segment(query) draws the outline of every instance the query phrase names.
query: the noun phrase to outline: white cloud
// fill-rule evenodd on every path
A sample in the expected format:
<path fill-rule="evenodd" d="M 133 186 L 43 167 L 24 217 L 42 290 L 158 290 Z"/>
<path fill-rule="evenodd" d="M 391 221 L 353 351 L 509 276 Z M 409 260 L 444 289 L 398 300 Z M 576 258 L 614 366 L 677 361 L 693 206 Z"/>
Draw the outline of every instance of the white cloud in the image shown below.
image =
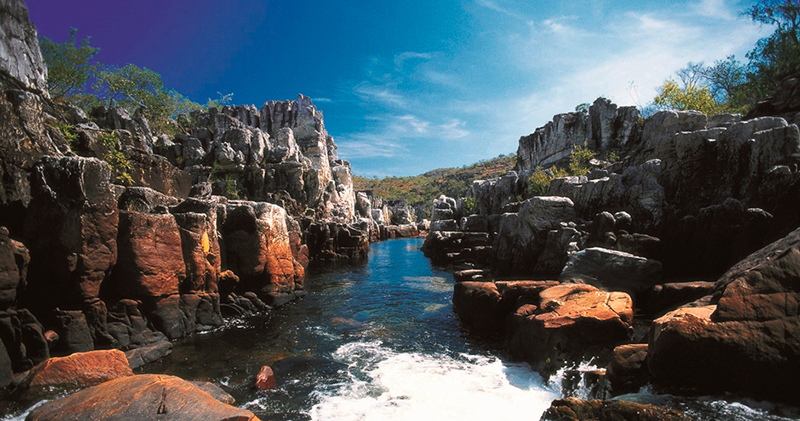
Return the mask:
<path fill-rule="evenodd" d="M 322 97 L 318 97 L 316 98 L 312 98 L 312 102 L 315 103 L 329 103 L 333 102 L 333 100 L 329 98 Z"/>
<path fill-rule="evenodd" d="M 550 18 L 543 21 L 542 23 L 550 32 L 558 34 L 568 34 L 574 36 L 581 32 L 579 29 L 567 24 L 566 22 L 578 18 L 575 16 L 560 16 L 558 17 Z M 533 22 L 529 22 L 528 25 L 533 28 Z"/>
<path fill-rule="evenodd" d="M 419 135 L 427 135 L 430 127 L 430 122 L 418 118 L 412 115 L 403 115 L 398 117 L 396 122 L 392 124 L 393 128 L 398 132 L 405 133 L 413 133 Z"/>
<path fill-rule="evenodd" d="M 701 0 L 696 4 L 692 5 L 691 8 L 698 14 L 705 17 L 729 20 L 734 20 L 737 16 L 726 0 Z"/>
<path fill-rule="evenodd" d="M 353 91 L 361 100 L 369 102 L 377 102 L 390 105 L 399 106 L 405 106 L 407 102 L 403 95 L 398 92 L 389 85 L 376 85 L 368 81 L 364 81 L 353 87 Z"/>
<path fill-rule="evenodd" d="M 407 60 L 417 59 L 418 60 L 430 60 L 433 56 L 429 53 L 407 52 L 403 52 L 395 56 L 394 61 L 395 66 L 395 70 L 399 71 L 403 71 L 404 62 Z"/>
<path fill-rule="evenodd" d="M 394 158 L 407 152 L 407 148 L 397 143 L 373 136 L 367 133 L 356 134 L 352 139 L 342 135 L 337 141 L 338 150 L 337 151 L 339 155 L 348 159 L 377 158 Z"/>
<path fill-rule="evenodd" d="M 507 8 L 499 5 L 496 1 L 490 0 L 476 0 L 476 4 L 515 19 L 520 20 L 527 20 L 524 15 Z"/>
<path fill-rule="evenodd" d="M 438 128 L 441 134 L 442 138 L 447 139 L 453 140 L 458 139 L 462 139 L 470 135 L 470 131 L 466 130 L 466 122 L 462 120 L 454 118 L 445 123 L 438 125 Z"/>

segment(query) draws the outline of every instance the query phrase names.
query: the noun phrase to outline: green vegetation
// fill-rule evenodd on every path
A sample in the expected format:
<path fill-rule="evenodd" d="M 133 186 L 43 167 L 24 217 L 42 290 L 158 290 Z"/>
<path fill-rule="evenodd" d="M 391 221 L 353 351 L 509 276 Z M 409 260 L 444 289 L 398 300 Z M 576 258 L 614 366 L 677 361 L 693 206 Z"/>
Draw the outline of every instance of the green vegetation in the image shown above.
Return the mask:
<path fill-rule="evenodd" d="M 745 113 L 757 103 L 774 95 L 780 86 L 780 82 L 785 78 L 800 71 L 800 3 L 795 0 L 759 0 L 742 14 L 760 24 L 776 27 L 771 35 L 758 41 L 753 49 L 746 56 L 750 63 L 744 64 L 732 55 L 709 66 L 699 63 L 688 63 L 686 67 L 679 70 L 676 74 L 680 82 L 670 79 L 661 86 L 651 108 L 659 109 L 698 110 L 709 115 L 727 112 Z"/>
<path fill-rule="evenodd" d="M 117 172 L 116 181 L 124 185 L 133 185 L 133 180 L 129 172 L 131 168 L 129 160 L 119 148 L 119 138 L 116 132 L 107 133 L 103 132 L 98 135 L 98 142 L 105 146 L 107 150 L 103 158 L 109 165 L 116 174 Z"/>
<path fill-rule="evenodd" d="M 89 38 L 85 38 L 80 42 L 80 46 L 76 47 L 77 29 L 72 28 L 67 43 L 56 44 L 44 36 L 40 41 L 40 47 L 48 67 L 48 90 L 52 99 L 57 102 L 75 96 L 84 90 L 90 78 L 97 70 L 97 65 L 88 63 L 100 49 L 89 46 Z"/>
<path fill-rule="evenodd" d="M 772 95 L 779 87 L 781 80 L 787 76 L 800 71 L 800 3 L 796 0 L 760 0 L 743 13 L 755 22 L 776 27 L 775 31 L 769 36 L 758 41 L 754 49 L 748 53 L 747 57 L 750 61 L 746 76 L 747 81 L 742 88 L 744 92 L 744 96 L 751 100 L 757 100 L 766 98 Z"/>
<path fill-rule="evenodd" d="M 233 200 L 239 200 L 240 196 L 237 187 L 237 179 L 231 174 L 227 174 L 224 181 L 225 183 L 225 190 L 222 194 L 227 198 Z"/>
<path fill-rule="evenodd" d="M 595 158 L 595 153 L 585 145 L 576 145 L 570 153 L 569 171 L 554 166 L 546 170 L 544 170 L 539 166 L 527 180 L 527 189 L 525 197 L 541 196 L 546 195 L 552 181 L 556 178 L 572 176 L 584 176 L 589 172 L 590 166 L 589 162 Z M 520 201 L 524 198 L 517 198 Z"/>
<path fill-rule="evenodd" d="M 62 135 L 66 141 L 70 149 L 75 149 L 78 139 L 78 135 L 75 131 L 74 127 L 68 123 L 57 120 L 53 125 Z"/>
<path fill-rule="evenodd" d="M 595 153 L 589 149 L 585 143 L 584 145 L 576 145 L 571 152 L 570 156 L 569 169 L 570 174 L 574 176 L 584 176 L 589 172 L 590 166 L 590 161 L 595 158 Z"/>
<path fill-rule="evenodd" d="M 463 204 L 464 211 L 468 214 L 472 213 L 475 207 L 476 201 L 477 200 L 473 197 L 467 197 L 464 201 L 464 206 Z"/>
<path fill-rule="evenodd" d="M 678 83 L 673 80 L 668 80 L 659 89 L 659 94 L 654 98 L 653 103 L 658 107 L 662 109 L 691 110 L 696 110 L 702 112 L 707 115 L 713 115 L 728 111 L 724 103 L 719 103 L 712 95 L 708 87 L 691 84 L 683 88 L 679 87 Z"/>
<path fill-rule="evenodd" d="M 411 205 L 422 204 L 427 207 L 431 204 L 432 200 L 442 194 L 452 197 L 461 197 L 465 196 L 473 180 L 496 178 L 513 169 L 516 163 L 516 154 L 502 155 L 492 159 L 479 161 L 475 164 L 458 168 L 445 168 L 433 170 L 421 175 L 406 177 L 369 178 L 358 176 L 353 177 L 354 186 L 355 190 L 373 190 L 375 194 L 389 200 L 405 199 L 407 203 Z"/>
<path fill-rule="evenodd" d="M 539 166 L 527 180 L 528 184 L 526 197 L 542 196 L 547 194 L 550 184 L 555 178 L 566 177 L 570 175 L 566 170 L 554 166 L 547 170 L 543 170 Z M 518 198 L 520 201 L 525 198 Z"/>
<path fill-rule="evenodd" d="M 155 133 L 175 134 L 179 128 L 174 121 L 180 114 L 187 114 L 192 111 L 225 105 L 231 102 L 233 94 L 219 94 L 219 99 L 209 99 L 205 105 L 194 102 L 175 91 L 166 88 L 160 75 L 152 70 L 131 64 L 121 67 L 106 66 L 92 60 L 99 49 L 89 46 L 89 38 L 82 39 L 77 47 L 77 30 L 72 28 L 69 40 L 63 43 L 56 43 L 43 36 L 40 41 L 43 56 L 48 67 L 48 88 L 53 99 L 57 102 L 68 102 L 83 109 L 89 114 L 95 107 L 105 104 L 124 108 L 132 114 L 140 108 Z"/>

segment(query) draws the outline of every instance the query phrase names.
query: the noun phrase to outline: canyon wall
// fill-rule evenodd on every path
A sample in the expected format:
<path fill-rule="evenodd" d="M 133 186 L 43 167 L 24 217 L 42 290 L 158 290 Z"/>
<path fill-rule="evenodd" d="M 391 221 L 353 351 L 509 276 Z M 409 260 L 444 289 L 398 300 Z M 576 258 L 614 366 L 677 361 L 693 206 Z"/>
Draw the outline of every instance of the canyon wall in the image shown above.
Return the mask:
<path fill-rule="evenodd" d="M 173 135 L 155 133 L 141 111 L 98 107 L 89 116 L 67 103 L 50 101 L 47 91 L 45 66 L 25 4 L 19 0 L 1 0 L 0 9 L 0 179 L 0 387 L 10 384 L 12 373 L 23 371 L 52 355 L 106 348 L 123 349 L 132 365 L 138 366 L 167 354 L 170 340 L 222 325 L 223 317 L 263 312 L 304 294 L 305 270 L 311 260 L 361 259 L 367 254 L 370 230 L 357 216 L 349 162 L 338 159 L 334 139 L 327 133 L 321 112 L 303 94 L 295 101 L 269 101 L 258 110 L 253 106 L 225 106 L 178 117 Z"/>

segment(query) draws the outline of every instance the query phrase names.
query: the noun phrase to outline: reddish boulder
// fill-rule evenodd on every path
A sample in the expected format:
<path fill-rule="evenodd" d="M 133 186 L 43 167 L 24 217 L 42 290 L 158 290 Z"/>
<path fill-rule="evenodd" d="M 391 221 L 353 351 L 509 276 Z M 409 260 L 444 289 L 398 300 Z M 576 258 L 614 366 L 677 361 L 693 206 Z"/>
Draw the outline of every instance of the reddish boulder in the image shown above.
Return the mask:
<path fill-rule="evenodd" d="M 557 281 L 513 281 L 481 282 L 465 281 L 455 283 L 453 295 L 453 304 L 455 312 L 464 323 L 471 328 L 488 333 L 497 333 L 502 334 L 506 328 L 506 319 L 520 304 L 519 300 L 523 297 L 538 303 L 538 295 L 542 290 L 557 285 Z"/>
<path fill-rule="evenodd" d="M 71 354 L 70 356 L 50 358 L 33 368 L 20 384 L 19 388 L 23 390 L 28 389 L 38 390 L 52 387 L 59 388 L 74 388 L 90 386 L 122 377 L 132 376 L 133 373 L 123 352 L 118 350 L 105 350 Z"/>
<path fill-rule="evenodd" d="M 275 388 L 276 384 L 276 379 L 273 371 L 270 367 L 265 365 L 261 369 L 256 378 L 255 387 L 260 390 L 270 390 Z"/>
<path fill-rule="evenodd" d="M 142 213 L 137 212 L 122 212 L 120 220 L 120 254 L 118 263 L 113 272 L 115 292 L 129 298 L 143 298 L 164 297 L 179 293 L 179 284 L 186 277 L 179 230 L 174 216 L 170 214 Z"/>
<path fill-rule="evenodd" d="M 677 309 L 654 321 L 649 334 L 648 367 L 659 384 L 715 391 L 745 391 L 778 399 L 795 400 L 800 393 L 800 387 L 796 381 L 800 373 L 800 228 L 782 239 L 752 254 L 733 267 L 717 281 L 711 304 L 702 307 Z"/>
<path fill-rule="evenodd" d="M 250 421 L 258 419 L 252 412 L 234 407 L 221 402 L 191 383 L 176 377 L 164 375 L 136 375 L 110 381 L 75 393 L 64 398 L 48 402 L 32 411 L 27 419 L 33 421 L 58 420 L 62 421 L 91 419 L 95 420 L 118 419 L 162 419 L 169 420 Z"/>
<path fill-rule="evenodd" d="M 510 318 L 507 343 L 510 354 L 516 358 L 529 362 L 539 372 L 549 372 L 562 366 L 568 361 L 580 360 L 595 350 L 611 348 L 628 339 L 632 329 L 633 310 L 630 295 L 619 292 L 605 292 L 586 284 L 563 284 L 543 290 L 540 294 L 541 301 L 538 308 L 531 304 L 521 306 Z"/>
<path fill-rule="evenodd" d="M 224 240 L 227 266 L 241 279 L 237 290 L 254 291 L 269 305 L 281 305 L 295 298 L 298 280 L 296 266 L 296 261 L 292 253 L 289 232 L 286 222 L 287 216 L 284 209 L 276 205 L 260 202 L 231 201 L 227 206 L 227 213 L 222 230 Z"/>
<path fill-rule="evenodd" d="M 613 394 L 617 395 L 636 392 L 647 383 L 650 377 L 646 361 L 648 346 L 647 344 L 629 344 L 619 346 L 614 349 L 612 359 L 607 370 L 607 375 Z"/>
<path fill-rule="evenodd" d="M 585 400 L 569 397 L 564 399 L 556 399 L 542 416 L 540 421 L 609 421 L 626 420 L 649 421 L 682 421 L 692 419 L 675 409 L 626 401 L 602 400 Z"/>
<path fill-rule="evenodd" d="M 190 198 L 183 202 L 172 210 L 179 228 L 184 259 L 186 267 L 186 277 L 181 286 L 181 293 L 194 292 L 206 292 L 217 293 L 219 273 L 221 272 L 221 255 L 220 246 L 217 236 L 217 203 L 212 200 L 205 200 Z"/>
<path fill-rule="evenodd" d="M 179 286 L 184 279 L 186 271 L 178 226 L 173 215 L 169 214 L 130 212 L 121 212 L 120 225 L 120 246 L 119 261 L 112 274 L 112 278 L 104 289 L 107 296 L 117 298 L 130 298 L 141 300 L 145 314 L 157 329 L 165 334 L 171 339 L 182 337 L 187 333 L 185 316 L 180 310 Z"/>

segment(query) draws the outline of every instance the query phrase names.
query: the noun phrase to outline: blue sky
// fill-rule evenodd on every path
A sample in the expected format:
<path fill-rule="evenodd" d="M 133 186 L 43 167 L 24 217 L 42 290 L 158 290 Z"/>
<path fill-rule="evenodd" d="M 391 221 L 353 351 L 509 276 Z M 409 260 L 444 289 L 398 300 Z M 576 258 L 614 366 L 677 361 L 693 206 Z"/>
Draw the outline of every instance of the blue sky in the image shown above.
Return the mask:
<path fill-rule="evenodd" d="M 516 151 L 518 139 L 548 122 L 554 114 L 573 110 L 576 105 L 604 96 L 621 105 L 645 105 L 655 94 L 655 88 L 689 61 L 711 63 L 734 53 L 741 61 L 757 40 L 772 31 L 738 16 L 752 2 L 731 0 L 648 1 L 413 0 L 393 1 L 366 1 L 144 0 L 132 2 L 90 0 L 27 0 L 31 18 L 41 34 L 59 42 L 67 39 L 70 27 L 78 28 L 78 37 L 91 36 L 91 45 L 102 48 L 96 58 L 103 63 L 121 65 L 132 63 L 160 72 L 166 85 L 202 103 L 220 93 L 234 93 L 234 103 L 262 105 L 267 100 L 295 99 L 299 92 L 311 97 L 325 116 L 326 127 L 338 144 L 340 157 L 351 161 L 354 173 L 365 176 L 414 175 L 439 167 L 459 166 Z"/>

